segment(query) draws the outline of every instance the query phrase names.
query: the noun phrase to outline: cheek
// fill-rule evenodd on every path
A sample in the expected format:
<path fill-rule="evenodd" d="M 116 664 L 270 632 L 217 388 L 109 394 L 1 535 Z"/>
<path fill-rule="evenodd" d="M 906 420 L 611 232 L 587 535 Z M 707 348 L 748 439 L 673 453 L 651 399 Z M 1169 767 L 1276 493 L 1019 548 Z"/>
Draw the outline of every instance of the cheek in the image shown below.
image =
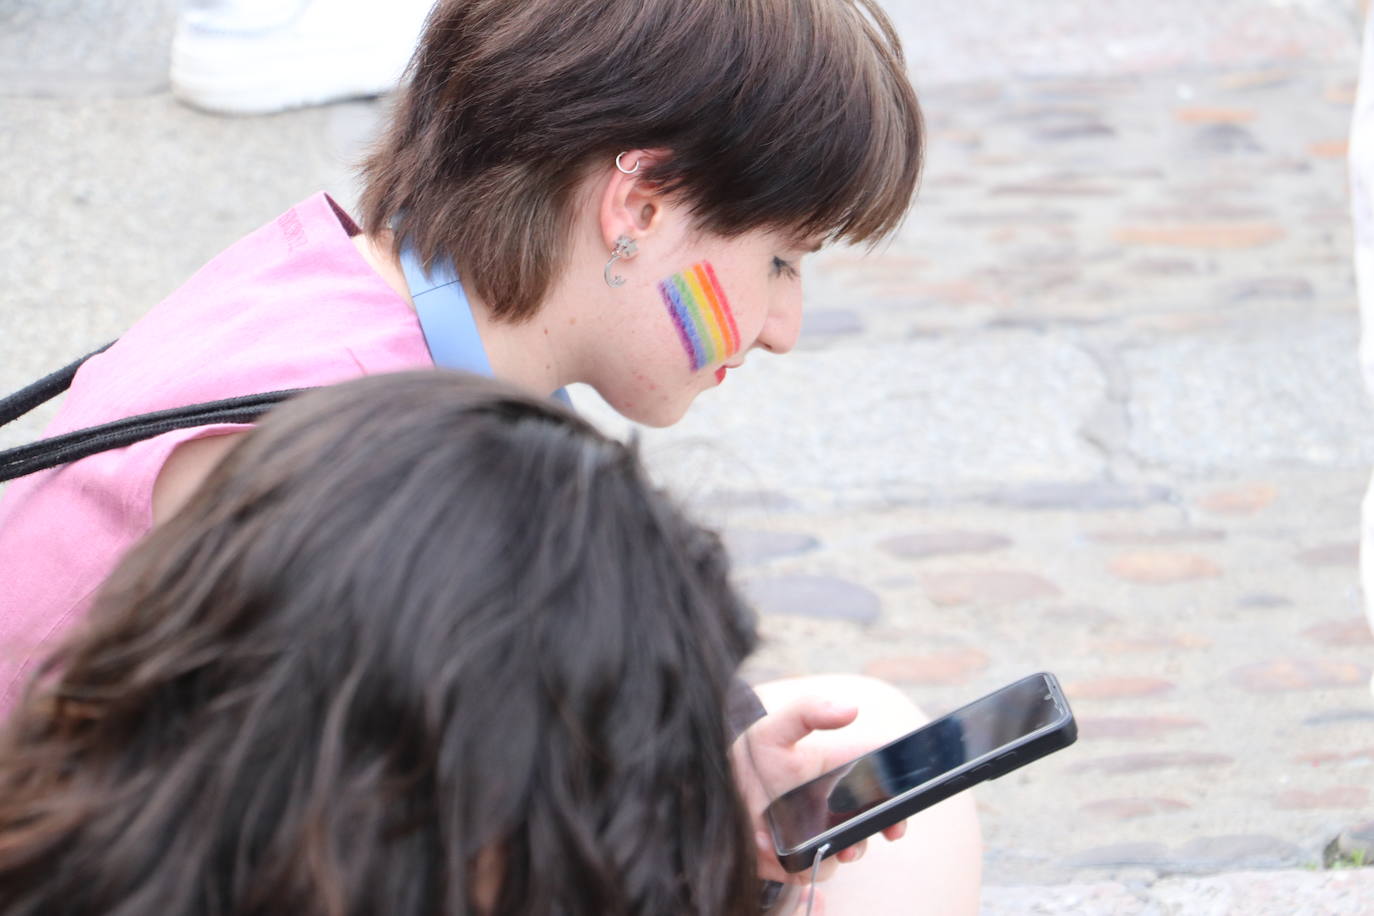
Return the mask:
<path fill-rule="evenodd" d="M 710 262 L 703 261 L 661 281 L 657 288 L 662 303 L 675 330 L 678 341 L 694 371 L 724 360 L 739 352 L 741 345 L 740 333 L 726 292 Z"/>

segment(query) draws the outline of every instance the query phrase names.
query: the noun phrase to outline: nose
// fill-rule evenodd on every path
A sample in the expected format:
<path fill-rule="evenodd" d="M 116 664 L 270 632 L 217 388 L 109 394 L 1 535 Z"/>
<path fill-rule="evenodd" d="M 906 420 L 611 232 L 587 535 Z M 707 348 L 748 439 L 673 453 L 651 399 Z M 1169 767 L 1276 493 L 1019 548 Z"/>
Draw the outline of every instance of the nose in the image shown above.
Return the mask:
<path fill-rule="evenodd" d="M 778 297 L 772 305 L 757 340 L 757 344 L 772 353 L 783 354 L 793 350 L 799 336 L 802 318 L 802 299 L 801 284 L 797 283 L 792 291 Z"/>

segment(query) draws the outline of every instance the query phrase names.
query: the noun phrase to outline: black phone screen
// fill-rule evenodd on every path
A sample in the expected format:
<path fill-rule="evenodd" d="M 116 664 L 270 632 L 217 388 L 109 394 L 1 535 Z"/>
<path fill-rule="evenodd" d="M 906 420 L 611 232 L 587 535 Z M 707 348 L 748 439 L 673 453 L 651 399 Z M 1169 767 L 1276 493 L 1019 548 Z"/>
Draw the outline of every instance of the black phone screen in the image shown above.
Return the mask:
<path fill-rule="evenodd" d="M 980 758 L 1060 720 L 1065 712 L 1044 676 L 1035 676 L 1009 685 L 935 721 L 918 730 L 780 796 L 768 808 L 779 850 L 796 849 L 815 837 L 963 765 Z"/>

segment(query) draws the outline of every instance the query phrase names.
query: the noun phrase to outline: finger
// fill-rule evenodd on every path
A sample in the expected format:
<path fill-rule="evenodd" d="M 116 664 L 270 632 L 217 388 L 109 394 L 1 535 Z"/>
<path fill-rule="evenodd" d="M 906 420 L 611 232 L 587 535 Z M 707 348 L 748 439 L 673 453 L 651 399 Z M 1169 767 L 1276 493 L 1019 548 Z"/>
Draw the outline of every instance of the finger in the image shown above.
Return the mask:
<path fill-rule="evenodd" d="M 758 851 L 757 864 L 759 878 L 785 883 L 795 882 L 797 878 L 784 870 L 774 850 L 768 834 L 764 832 L 756 832 L 755 838 Z"/>
<path fill-rule="evenodd" d="M 856 706 L 833 703 L 820 698 L 810 697 L 796 700 L 760 720 L 749 730 L 755 739 L 773 745 L 787 747 L 795 744 L 813 731 L 842 728 L 854 721 L 858 714 Z"/>
<path fill-rule="evenodd" d="M 896 841 L 902 838 L 907 833 L 907 821 L 902 821 L 897 824 L 890 826 L 883 831 L 883 836 L 889 841 Z"/>
<path fill-rule="evenodd" d="M 867 844 L 867 840 L 862 840 L 840 851 L 835 857 L 840 863 L 848 863 L 855 862 L 862 858 L 866 850 Z"/>

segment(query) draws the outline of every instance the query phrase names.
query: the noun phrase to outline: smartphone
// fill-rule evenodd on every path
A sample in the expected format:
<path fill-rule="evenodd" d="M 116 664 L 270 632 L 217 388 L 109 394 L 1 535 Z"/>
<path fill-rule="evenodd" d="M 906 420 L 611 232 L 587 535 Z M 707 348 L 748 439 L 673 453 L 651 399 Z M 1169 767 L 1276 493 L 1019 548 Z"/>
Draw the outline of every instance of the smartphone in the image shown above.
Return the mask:
<path fill-rule="evenodd" d="M 766 810 L 777 855 L 786 871 L 797 872 L 811 867 L 820 849 L 824 858 L 978 783 L 996 778 L 1075 742 L 1077 725 L 1056 677 L 1044 672 L 1023 678 L 966 705 L 898 739 L 779 796 Z"/>

